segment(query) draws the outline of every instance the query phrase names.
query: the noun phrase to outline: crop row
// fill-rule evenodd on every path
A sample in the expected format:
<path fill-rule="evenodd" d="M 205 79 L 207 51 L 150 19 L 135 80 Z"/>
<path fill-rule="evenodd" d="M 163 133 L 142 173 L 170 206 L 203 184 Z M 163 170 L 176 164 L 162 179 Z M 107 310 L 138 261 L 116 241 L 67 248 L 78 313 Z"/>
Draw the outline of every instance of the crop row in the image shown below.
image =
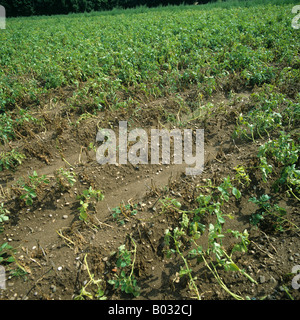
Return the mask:
<path fill-rule="evenodd" d="M 299 34 L 291 26 L 291 6 L 279 7 L 268 5 L 262 11 L 260 7 L 246 8 L 216 9 L 208 11 L 202 11 L 194 7 L 185 7 L 180 11 L 151 11 L 134 15 L 129 12 L 113 16 L 103 15 L 95 13 L 80 15 L 8 19 L 7 29 L 0 33 L 1 46 L 0 51 L 0 102 L 1 110 L 11 110 L 18 106 L 40 105 L 43 96 L 53 89 L 68 86 L 74 87 L 74 96 L 70 99 L 69 104 L 78 107 L 85 102 L 84 93 L 93 94 L 94 107 L 118 107 L 120 102 L 116 97 L 118 91 L 131 89 L 149 96 L 157 96 L 181 90 L 191 84 L 196 84 L 207 94 L 211 94 L 221 86 L 224 79 L 230 75 L 238 73 L 243 85 L 251 87 L 265 83 L 278 83 L 283 82 L 287 85 L 299 83 Z M 83 87 L 78 85 L 83 82 Z"/>

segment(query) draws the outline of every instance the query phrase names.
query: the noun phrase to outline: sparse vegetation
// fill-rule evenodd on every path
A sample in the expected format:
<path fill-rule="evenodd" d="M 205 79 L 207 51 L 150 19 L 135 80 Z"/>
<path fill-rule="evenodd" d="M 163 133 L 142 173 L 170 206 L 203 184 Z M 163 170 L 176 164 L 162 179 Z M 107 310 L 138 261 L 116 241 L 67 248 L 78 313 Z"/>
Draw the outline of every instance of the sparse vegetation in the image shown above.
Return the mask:
<path fill-rule="evenodd" d="M 4 170 L 5 169 L 10 170 L 14 170 L 18 165 L 22 164 L 23 159 L 25 159 L 25 155 L 19 152 L 14 149 L 10 150 L 12 151 L 6 152 L 1 152 L 0 155 L 0 171 Z"/>
<path fill-rule="evenodd" d="M 79 213 L 80 211 L 79 219 L 85 221 L 87 221 L 89 216 L 88 209 L 89 211 L 89 207 L 94 207 L 94 205 L 93 200 L 97 202 L 103 200 L 104 198 L 103 192 L 99 190 L 95 190 L 91 187 L 88 188 L 90 189 L 83 190 L 82 194 L 77 197 L 80 202 Z"/>
<path fill-rule="evenodd" d="M 293 1 L 255 1 L 225 1 L 203 5 L 186 5 L 109 11 L 46 17 L 8 18 L 6 30 L 0 30 L 0 193 L 0 264 L 7 267 L 14 281 L 5 292 L 0 292 L 0 298 L 98 300 L 131 298 L 156 299 L 299 299 L 299 292 L 291 287 L 291 269 L 299 262 L 299 224 L 300 178 L 299 162 L 300 86 L 300 31 L 291 27 Z M 205 166 L 201 175 L 191 177 L 184 174 L 183 164 L 128 164 L 120 163 L 100 165 L 96 160 L 99 143 L 96 139 L 97 131 L 103 127 L 118 132 L 120 120 L 127 120 L 129 129 L 205 129 Z M 131 148 L 134 141 L 127 137 Z M 31 274 L 23 280 L 21 274 Z"/>
<path fill-rule="evenodd" d="M 21 192 L 20 199 L 24 201 L 27 206 L 31 206 L 33 204 L 34 198 L 37 198 L 37 195 L 39 191 L 39 188 L 43 186 L 44 185 L 49 183 L 49 181 L 46 176 L 46 175 L 39 176 L 35 170 L 32 175 L 29 175 L 27 181 L 23 180 L 25 179 L 20 179 L 18 182 L 18 190 Z"/>
<path fill-rule="evenodd" d="M 134 275 L 134 270 L 136 258 L 136 251 L 137 249 L 136 244 L 133 238 L 130 238 L 133 247 L 130 251 L 126 249 L 125 245 L 121 245 L 118 249 L 116 265 L 116 270 L 115 279 L 108 280 L 108 283 L 114 286 L 115 290 L 119 288 L 124 292 L 128 294 L 131 294 L 136 297 L 140 295 L 140 288 L 137 283 L 137 281 Z M 133 253 L 133 258 L 131 257 Z"/>
<path fill-rule="evenodd" d="M 120 206 L 116 207 L 111 209 L 113 219 L 119 223 L 120 225 L 124 225 L 126 220 L 128 221 L 129 220 L 131 216 L 135 216 L 137 213 L 137 204 L 132 204 L 134 205 L 121 203 Z"/>
<path fill-rule="evenodd" d="M 76 181 L 76 175 L 75 173 L 71 171 L 65 170 L 62 168 L 60 168 L 54 173 L 60 190 L 63 191 L 69 190 L 75 183 Z"/>

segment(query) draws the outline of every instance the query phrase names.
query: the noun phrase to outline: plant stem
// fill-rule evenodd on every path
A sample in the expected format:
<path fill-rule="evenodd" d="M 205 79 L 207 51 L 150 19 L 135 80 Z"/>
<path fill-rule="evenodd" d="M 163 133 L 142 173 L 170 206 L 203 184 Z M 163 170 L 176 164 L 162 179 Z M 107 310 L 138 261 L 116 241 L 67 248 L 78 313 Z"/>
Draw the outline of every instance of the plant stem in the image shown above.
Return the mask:
<path fill-rule="evenodd" d="M 222 280 L 219 275 L 214 265 L 212 263 L 212 269 L 209 265 L 205 258 L 203 253 L 201 253 L 201 255 L 205 263 L 205 264 L 211 272 L 216 279 L 219 284 L 223 289 L 237 300 L 244 300 L 244 298 L 243 297 L 236 294 L 229 290 L 228 288 Z"/>
<path fill-rule="evenodd" d="M 74 242 L 62 234 L 61 230 L 58 230 L 56 231 L 58 235 L 62 237 L 62 238 L 66 240 L 72 244 L 75 245 Z M 68 244 L 67 245 L 70 247 Z"/>
<path fill-rule="evenodd" d="M 241 269 L 237 266 L 239 272 L 240 272 L 245 276 L 253 283 L 258 284 L 252 277 L 243 270 Z M 233 261 L 230 256 L 229 257 L 227 253 L 224 249 L 223 251 L 224 253 L 227 258 L 230 262 L 235 264 L 235 267 L 236 265 Z"/>
<path fill-rule="evenodd" d="M 299 230 L 299 227 L 289 220 L 282 217 L 277 214 L 273 211 L 271 211 L 267 209 L 266 208 L 266 212 L 270 214 L 271 215 L 273 215 L 278 218 L 281 219 L 281 220 L 286 222 L 291 225 L 297 230 Z"/>
<path fill-rule="evenodd" d="M 134 246 L 133 254 L 134 252 L 133 260 L 131 266 L 131 272 L 129 276 L 130 279 L 132 275 L 134 270 L 134 267 L 136 259 L 136 249 L 137 247 L 135 242 L 131 236 L 130 235 L 130 240 L 131 240 Z"/>
<path fill-rule="evenodd" d="M 87 260 L 87 253 L 84 257 L 84 262 L 86 266 L 87 271 L 91 281 L 93 281 L 93 278 L 91 274 L 88 266 L 87 262 L 86 258 Z"/>
<path fill-rule="evenodd" d="M 288 185 L 289 190 L 295 198 L 299 201 L 300 201 L 300 199 L 296 196 L 292 190 L 293 189 L 289 186 Z"/>
<path fill-rule="evenodd" d="M 196 294 L 198 300 L 201 300 L 201 296 L 200 295 L 197 287 L 191 274 L 187 261 L 180 250 L 179 251 L 178 241 L 173 237 L 176 249 L 176 251 L 182 259 L 184 262 L 186 269 L 187 271 L 188 269 L 188 274 L 193 287 Z"/>

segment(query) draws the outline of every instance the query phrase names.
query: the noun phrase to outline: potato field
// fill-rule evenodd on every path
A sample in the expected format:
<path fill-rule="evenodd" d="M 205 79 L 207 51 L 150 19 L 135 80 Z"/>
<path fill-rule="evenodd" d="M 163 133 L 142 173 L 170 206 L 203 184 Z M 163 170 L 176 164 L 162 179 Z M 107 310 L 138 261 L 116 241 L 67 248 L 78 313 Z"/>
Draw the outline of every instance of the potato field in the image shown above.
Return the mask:
<path fill-rule="evenodd" d="M 6 29 L 0 29 L 0 269 L 6 280 L 0 289 L 0 300 L 231 300 L 300 300 L 298 274 L 300 267 L 300 160 L 300 31 L 297 27 L 296 1 L 248 1 L 129 9 L 62 15 L 6 18 Z M 96 157 L 102 144 L 96 138 L 100 129 L 115 131 L 118 142 L 120 121 L 127 122 L 128 132 L 139 128 L 149 133 L 152 129 L 167 130 L 204 130 L 204 169 L 201 174 L 187 175 L 185 162 L 112 163 L 100 164 Z"/>

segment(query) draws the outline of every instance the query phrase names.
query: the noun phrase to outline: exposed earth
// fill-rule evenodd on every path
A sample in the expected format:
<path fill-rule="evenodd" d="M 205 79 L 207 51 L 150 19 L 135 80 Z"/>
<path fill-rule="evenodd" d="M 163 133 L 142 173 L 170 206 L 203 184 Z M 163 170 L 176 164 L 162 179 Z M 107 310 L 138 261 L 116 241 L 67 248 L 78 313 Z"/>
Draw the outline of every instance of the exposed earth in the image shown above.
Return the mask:
<path fill-rule="evenodd" d="M 198 94 L 197 89 L 190 89 L 180 94 L 187 109 L 182 109 L 174 96 L 152 101 L 140 101 L 140 109 L 111 111 L 107 110 L 76 123 L 79 115 L 66 113 L 64 109 L 65 98 L 70 93 L 66 88 L 64 92 L 53 92 L 53 96 L 60 97 L 55 103 L 45 101 L 36 117 L 44 120 L 44 126 L 24 127 L 19 131 L 20 139 L 5 147 L 23 150 L 27 159 L 13 172 L 6 170 L 0 172 L 1 196 L 9 200 L 10 219 L 5 225 L 1 238 L 15 249 L 14 255 L 17 262 L 6 266 L 7 272 L 6 290 L 0 290 L 0 299 L 44 299 L 74 299 L 89 280 L 89 272 L 102 281 L 104 296 L 110 300 L 131 299 L 194 299 L 186 277 L 177 277 L 183 262 L 179 256 L 165 257 L 164 230 L 179 227 L 180 216 L 178 212 L 162 210 L 161 200 L 167 197 L 177 199 L 185 210 L 194 208 L 202 185 L 209 179 L 217 186 L 226 175 L 235 176 L 235 166 L 256 167 L 258 146 L 267 140 L 245 141 L 233 140 L 233 134 L 238 114 L 248 106 L 250 91 L 241 91 L 232 97 L 220 92 L 202 103 L 212 102 L 214 106 L 209 116 L 201 116 L 185 124 L 185 119 L 191 119 L 192 105 Z M 240 200 L 231 199 L 223 208 L 224 215 L 231 215 L 234 219 L 227 219 L 223 228 L 242 231 L 247 229 L 250 241 L 247 252 L 234 254 L 234 262 L 258 282 L 253 283 L 239 273 L 219 269 L 219 274 L 223 281 L 232 292 L 251 299 L 300 299 L 299 291 L 291 288 L 293 266 L 300 264 L 299 231 L 292 229 L 277 233 L 266 225 L 256 226 L 250 224 L 250 217 L 257 209 L 256 205 L 248 201 L 250 197 L 269 193 L 272 181 L 263 184 L 258 172 L 253 170 L 250 174 L 252 183 L 248 186 L 241 187 L 242 196 Z M 96 145 L 95 139 L 98 128 L 111 128 L 117 132 L 120 120 L 129 121 L 130 129 L 175 128 L 180 121 L 182 128 L 205 129 L 205 159 L 204 172 L 197 176 L 185 175 L 185 165 L 131 165 L 101 165 L 97 163 L 94 149 L 90 147 L 91 142 Z M 125 293 L 108 283 L 120 271 L 116 267 L 116 253 L 121 245 L 125 244 L 127 248 L 133 249 L 131 238 L 136 242 L 136 258 L 133 272 L 140 288 L 140 295 L 136 297 Z M 217 282 L 215 278 L 205 265 L 188 259 L 202 300 L 234 299 Z M 16 182 L 34 171 L 48 177 L 49 183 L 40 188 L 37 197 L 31 206 L 27 206 L 19 199 Z M 90 213 L 90 224 L 79 219 L 79 201 L 76 197 L 91 186 L 103 192 L 104 199 L 96 203 Z M 300 224 L 299 207 L 296 199 L 284 193 L 277 194 L 276 202 L 287 210 L 286 218 L 295 225 Z M 59 188 L 54 174 L 60 167 L 76 173 L 76 182 L 71 188 Z M 113 208 L 128 205 L 138 211 L 135 215 L 125 214 L 117 219 L 113 217 Z M 233 244 L 228 240 L 223 243 L 227 249 Z M 94 288 L 91 284 L 87 291 L 93 292 Z M 213 217 L 207 217 L 207 225 Z M 173 123 L 168 115 L 174 116 Z M 203 234 L 203 247 L 206 238 Z M 189 251 L 188 243 L 184 250 Z"/>

